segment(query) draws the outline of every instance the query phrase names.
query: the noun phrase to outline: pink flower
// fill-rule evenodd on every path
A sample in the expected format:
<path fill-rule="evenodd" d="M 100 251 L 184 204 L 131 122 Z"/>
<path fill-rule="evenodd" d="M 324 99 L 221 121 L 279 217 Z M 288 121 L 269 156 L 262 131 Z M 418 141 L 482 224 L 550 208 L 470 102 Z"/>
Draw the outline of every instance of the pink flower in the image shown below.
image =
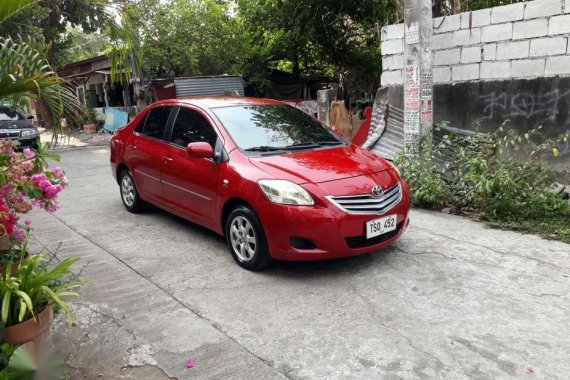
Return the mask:
<path fill-rule="evenodd" d="M 34 157 L 35 156 L 35 152 L 34 152 L 30 149 L 29 148 L 25 148 L 23 151 L 24 156 L 26 159 L 30 159 Z"/>
<path fill-rule="evenodd" d="M 24 225 L 28 228 L 30 227 L 32 223 L 31 220 L 27 219 L 24 221 Z"/>
<path fill-rule="evenodd" d="M 15 228 L 17 229 L 14 229 L 10 236 L 14 239 L 18 241 L 20 244 L 24 243 L 25 239 L 25 233 L 21 229 Z"/>

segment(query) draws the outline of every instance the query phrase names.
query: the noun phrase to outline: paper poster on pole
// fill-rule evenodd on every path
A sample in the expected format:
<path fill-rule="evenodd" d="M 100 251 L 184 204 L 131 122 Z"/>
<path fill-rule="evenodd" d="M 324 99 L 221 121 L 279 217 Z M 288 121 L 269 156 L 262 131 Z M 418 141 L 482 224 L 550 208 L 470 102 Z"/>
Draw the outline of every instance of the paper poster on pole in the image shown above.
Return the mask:
<path fill-rule="evenodd" d="M 415 44 L 419 43 L 419 32 L 420 30 L 418 21 L 412 21 L 410 22 L 405 24 L 405 43 L 408 44 Z"/>

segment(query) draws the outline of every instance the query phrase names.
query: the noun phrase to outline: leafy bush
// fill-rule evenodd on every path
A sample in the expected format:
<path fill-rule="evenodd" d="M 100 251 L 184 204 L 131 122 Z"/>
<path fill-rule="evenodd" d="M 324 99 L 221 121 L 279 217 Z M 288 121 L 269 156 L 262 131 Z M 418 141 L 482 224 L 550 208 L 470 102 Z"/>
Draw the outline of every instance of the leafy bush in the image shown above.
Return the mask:
<path fill-rule="evenodd" d="M 535 230 L 570 240 L 570 205 L 549 190 L 552 183 L 552 173 L 542 159 L 547 152 L 553 152 L 554 147 L 562 141 L 567 141 L 568 135 L 539 144 L 532 142 L 537 130 L 522 134 L 501 127 L 493 133 L 462 136 L 447 134 L 430 149 L 423 142 L 421 147 L 422 155 L 410 158 L 400 154 L 395 161 L 410 186 L 414 205 L 431 208 L 440 208 L 447 205 L 460 211 L 490 222 L 494 225 L 530 231 L 537 225 Z"/>
<path fill-rule="evenodd" d="M 412 159 L 406 157 L 402 154 L 394 161 L 409 185 L 414 205 L 427 208 L 440 208 L 446 205 L 449 197 L 447 184 L 443 178 L 435 163 L 433 152 L 427 151 L 426 153 Z"/>

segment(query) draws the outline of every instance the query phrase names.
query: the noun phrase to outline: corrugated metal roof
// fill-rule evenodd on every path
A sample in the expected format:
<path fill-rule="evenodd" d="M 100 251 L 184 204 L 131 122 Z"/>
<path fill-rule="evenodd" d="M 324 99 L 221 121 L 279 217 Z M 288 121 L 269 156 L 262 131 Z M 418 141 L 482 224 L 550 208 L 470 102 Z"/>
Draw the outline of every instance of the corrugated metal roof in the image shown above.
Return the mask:
<path fill-rule="evenodd" d="M 239 76 L 215 76 L 211 77 L 204 77 L 182 78 L 175 79 L 176 97 L 203 96 L 210 96 L 234 94 L 237 92 L 240 96 L 244 96 L 244 86 L 242 78 Z"/>

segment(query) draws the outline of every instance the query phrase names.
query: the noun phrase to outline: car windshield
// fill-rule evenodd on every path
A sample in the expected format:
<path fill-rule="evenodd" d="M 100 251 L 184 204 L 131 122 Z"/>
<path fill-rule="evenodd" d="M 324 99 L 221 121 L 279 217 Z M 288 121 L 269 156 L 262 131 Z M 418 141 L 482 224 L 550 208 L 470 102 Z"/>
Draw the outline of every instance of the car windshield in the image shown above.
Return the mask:
<path fill-rule="evenodd" d="M 24 116 L 20 113 L 14 110 L 12 110 L 8 108 L 0 107 L 0 121 L 8 121 L 25 120 Z"/>
<path fill-rule="evenodd" d="M 213 113 L 219 118 L 234 141 L 242 150 L 254 152 L 291 151 L 291 150 L 312 149 L 324 146 L 338 145 L 346 143 L 330 131 L 319 122 L 300 110 L 287 105 L 249 105 L 245 106 L 233 106 L 213 108 Z"/>

